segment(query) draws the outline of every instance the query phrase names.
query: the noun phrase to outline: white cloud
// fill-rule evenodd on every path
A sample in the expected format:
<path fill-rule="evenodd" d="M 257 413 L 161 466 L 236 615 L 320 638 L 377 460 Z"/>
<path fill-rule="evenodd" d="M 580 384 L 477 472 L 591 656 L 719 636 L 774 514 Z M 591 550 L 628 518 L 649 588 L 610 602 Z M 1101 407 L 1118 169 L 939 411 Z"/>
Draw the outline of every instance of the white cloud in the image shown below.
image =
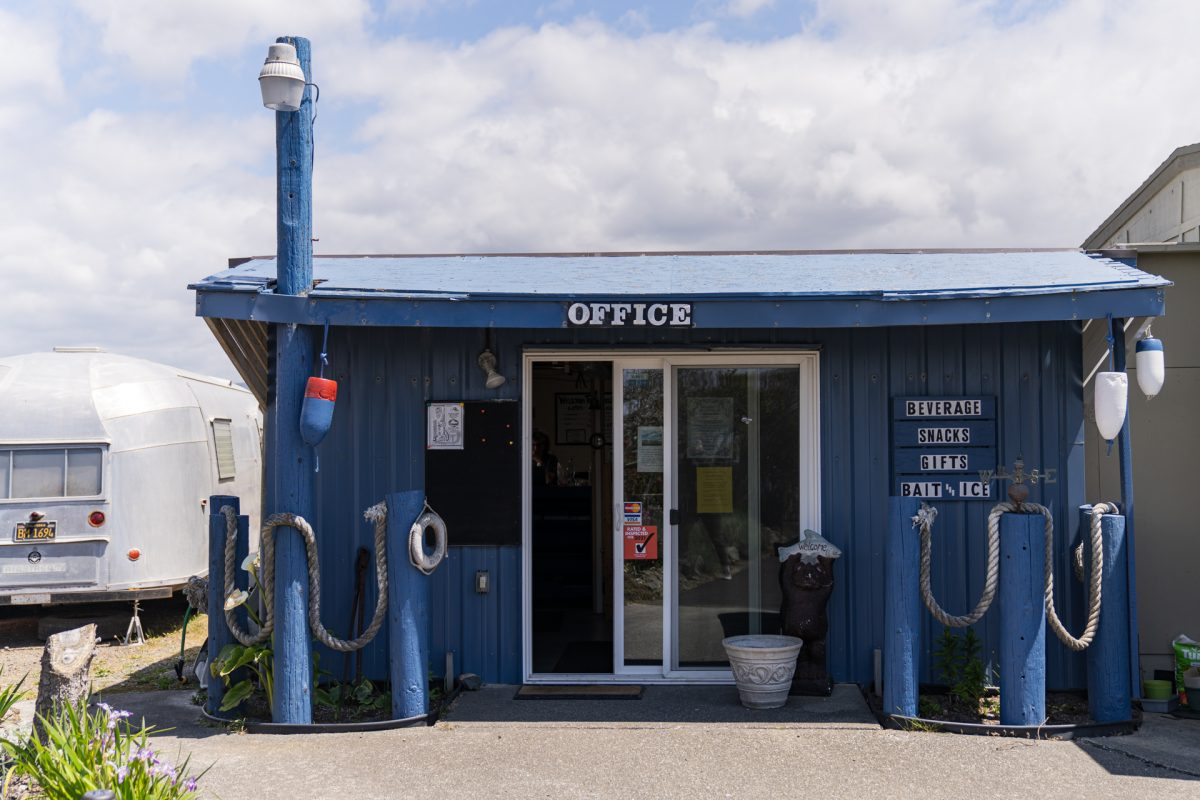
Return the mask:
<path fill-rule="evenodd" d="M 1164 29 L 1187 31 L 1200 24 L 1200 7 L 1152 0 L 1130 7 L 1076 0 L 996 22 L 994 6 L 980 2 L 855 3 L 822 5 L 808 32 L 763 43 L 725 41 L 714 26 L 632 36 L 594 21 L 499 30 L 479 41 L 454 46 L 392 37 L 361 27 L 368 13 L 359 4 L 308 6 L 328 26 L 309 32 L 324 96 L 317 135 L 315 226 L 323 252 L 373 252 L 1077 245 L 1174 147 L 1200 139 L 1200 108 L 1186 102 L 1187 76 L 1200 73 L 1200 51 L 1164 40 Z M 226 257 L 274 251 L 272 127 L 259 107 L 181 109 L 145 99 L 137 112 L 95 103 L 53 67 L 63 40 L 78 34 L 0 13 L 0 31 L 15 32 L 34 65 L 0 93 L 0 149 L 11 154 L 0 190 L 0 322 L 7 352 L 44 349 L 54 344 L 88 342 L 207 371 L 230 373 L 184 286 L 223 267 Z M 175 4 L 94 5 L 107 56 L 99 53 L 93 71 L 120 82 L 115 93 L 146 91 L 127 66 L 149 72 L 185 37 L 195 45 L 183 60 L 242 54 L 282 29 L 274 18 L 282 4 L 194 6 L 174 22 Z"/>
<path fill-rule="evenodd" d="M 0 42 L 5 43 L 0 49 L 0 111 L 15 101 L 18 96 L 38 95 L 50 99 L 58 99 L 62 90 L 62 79 L 58 63 L 59 38 L 53 29 L 40 21 L 23 19 L 14 14 L 0 10 Z"/>
<path fill-rule="evenodd" d="M 730 0 L 725 7 L 725 13 L 735 17 L 744 18 L 752 17 L 763 9 L 775 6 L 775 0 Z"/>
<path fill-rule="evenodd" d="M 193 62 L 200 58 L 220 58 L 237 52 L 249 42 L 261 43 L 262 52 L 279 35 L 317 36 L 332 37 L 356 30 L 369 18 L 370 12 L 367 0 L 306 0 L 298 3 L 287 0 L 208 0 L 204 2 L 163 2 L 159 0 L 75 0 L 79 11 L 100 27 L 102 45 L 105 52 L 130 63 L 142 79 L 160 82 L 177 81 L 186 75 Z"/>

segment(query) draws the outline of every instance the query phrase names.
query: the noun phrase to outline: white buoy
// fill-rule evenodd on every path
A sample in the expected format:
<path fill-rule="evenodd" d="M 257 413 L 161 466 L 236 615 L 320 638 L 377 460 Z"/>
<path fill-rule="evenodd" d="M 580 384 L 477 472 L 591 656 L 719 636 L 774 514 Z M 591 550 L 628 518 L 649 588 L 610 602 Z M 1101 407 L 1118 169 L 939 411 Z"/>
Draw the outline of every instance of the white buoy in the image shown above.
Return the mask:
<path fill-rule="evenodd" d="M 1160 339 L 1148 337 L 1136 341 L 1136 358 L 1137 381 L 1140 389 L 1149 398 L 1153 398 L 1161 391 L 1165 380 L 1165 365 L 1163 345 Z"/>
<path fill-rule="evenodd" d="M 1128 382 L 1126 372 L 1098 372 L 1095 377 L 1094 403 L 1096 423 L 1102 438 L 1111 441 L 1120 433 L 1126 417 L 1128 391 Z"/>

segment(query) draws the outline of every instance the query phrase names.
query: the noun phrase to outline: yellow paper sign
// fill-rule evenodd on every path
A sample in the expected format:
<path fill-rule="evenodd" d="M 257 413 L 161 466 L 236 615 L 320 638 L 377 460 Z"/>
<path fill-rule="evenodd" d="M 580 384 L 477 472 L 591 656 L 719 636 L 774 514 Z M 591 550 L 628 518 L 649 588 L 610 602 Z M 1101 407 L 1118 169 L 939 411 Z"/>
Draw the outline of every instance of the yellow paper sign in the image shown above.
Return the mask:
<path fill-rule="evenodd" d="M 718 467 L 696 467 L 696 481 L 697 513 L 718 513 L 725 514 L 733 512 L 732 487 L 732 467 L 728 466 Z"/>

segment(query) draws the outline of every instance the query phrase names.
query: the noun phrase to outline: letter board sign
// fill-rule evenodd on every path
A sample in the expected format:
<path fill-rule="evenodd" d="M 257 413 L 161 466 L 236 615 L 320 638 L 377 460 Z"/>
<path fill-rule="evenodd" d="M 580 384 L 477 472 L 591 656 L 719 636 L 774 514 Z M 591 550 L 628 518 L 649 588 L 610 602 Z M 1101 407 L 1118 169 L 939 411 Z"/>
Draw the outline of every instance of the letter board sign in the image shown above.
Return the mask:
<path fill-rule="evenodd" d="M 996 462 L 996 398 L 992 396 L 966 396 L 962 397 L 893 397 L 892 452 L 893 490 L 897 496 L 944 501 L 991 499 L 990 483 L 981 479 L 980 471 L 993 469 Z"/>

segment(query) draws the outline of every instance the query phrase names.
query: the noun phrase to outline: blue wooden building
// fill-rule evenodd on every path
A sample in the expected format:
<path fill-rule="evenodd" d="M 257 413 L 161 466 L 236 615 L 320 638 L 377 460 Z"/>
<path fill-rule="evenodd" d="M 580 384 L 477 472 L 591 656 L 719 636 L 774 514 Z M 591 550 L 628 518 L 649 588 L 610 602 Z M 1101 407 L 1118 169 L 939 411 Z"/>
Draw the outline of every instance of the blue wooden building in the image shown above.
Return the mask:
<path fill-rule="evenodd" d="M 1161 315 L 1168 282 L 1119 261 L 1073 251 L 834 252 L 315 257 L 311 289 L 298 296 L 276 295 L 274 259 L 242 259 L 194 285 L 198 309 L 270 416 L 280 369 L 315 374 L 315 362 L 273 363 L 277 336 L 303 339 L 308 352 L 329 354 L 325 374 L 340 384 L 332 428 L 317 453 L 312 522 L 320 541 L 324 624 L 344 636 L 350 631 L 357 551 L 373 541 L 362 511 L 392 492 L 420 489 L 449 526 L 450 558 L 436 571 L 429 625 L 431 670 L 440 675 L 451 652 L 455 671 L 478 672 L 487 682 L 725 682 L 730 675 L 719 641 L 731 633 L 773 632 L 780 603 L 777 549 L 811 528 L 842 549 L 829 611 L 828 664 L 835 681 L 869 683 L 883 637 L 883 559 L 889 495 L 918 492 L 940 508 L 932 585 L 943 607 L 960 614 L 972 607 L 983 582 L 986 516 L 1004 489 L 978 472 L 1016 462 L 1056 473 L 1056 482 L 1033 485 L 1031 498 L 1052 508 L 1059 523 L 1055 561 L 1061 617 L 1076 630 L 1083 624 L 1083 590 L 1071 579 L 1069 549 L 1076 540 L 1077 506 L 1107 498 L 1085 497 L 1081 330 L 1090 321 Z M 1083 661 L 1052 640 L 1047 647 L 1050 688 L 1083 686 Z M 367 675 L 388 676 L 384 635 L 364 651 Z M 998 621 L 993 613 L 977 625 L 987 660 L 997 649 Z M 262 512 L 288 511 L 285 491 L 268 486 Z M 971 400 L 920 406 L 906 419 L 903 399 Z M 342 657 L 322 651 L 321 665 L 338 675 Z M 375 606 L 370 576 L 364 605 Z M 928 617 L 925 642 L 939 633 Z"/>

